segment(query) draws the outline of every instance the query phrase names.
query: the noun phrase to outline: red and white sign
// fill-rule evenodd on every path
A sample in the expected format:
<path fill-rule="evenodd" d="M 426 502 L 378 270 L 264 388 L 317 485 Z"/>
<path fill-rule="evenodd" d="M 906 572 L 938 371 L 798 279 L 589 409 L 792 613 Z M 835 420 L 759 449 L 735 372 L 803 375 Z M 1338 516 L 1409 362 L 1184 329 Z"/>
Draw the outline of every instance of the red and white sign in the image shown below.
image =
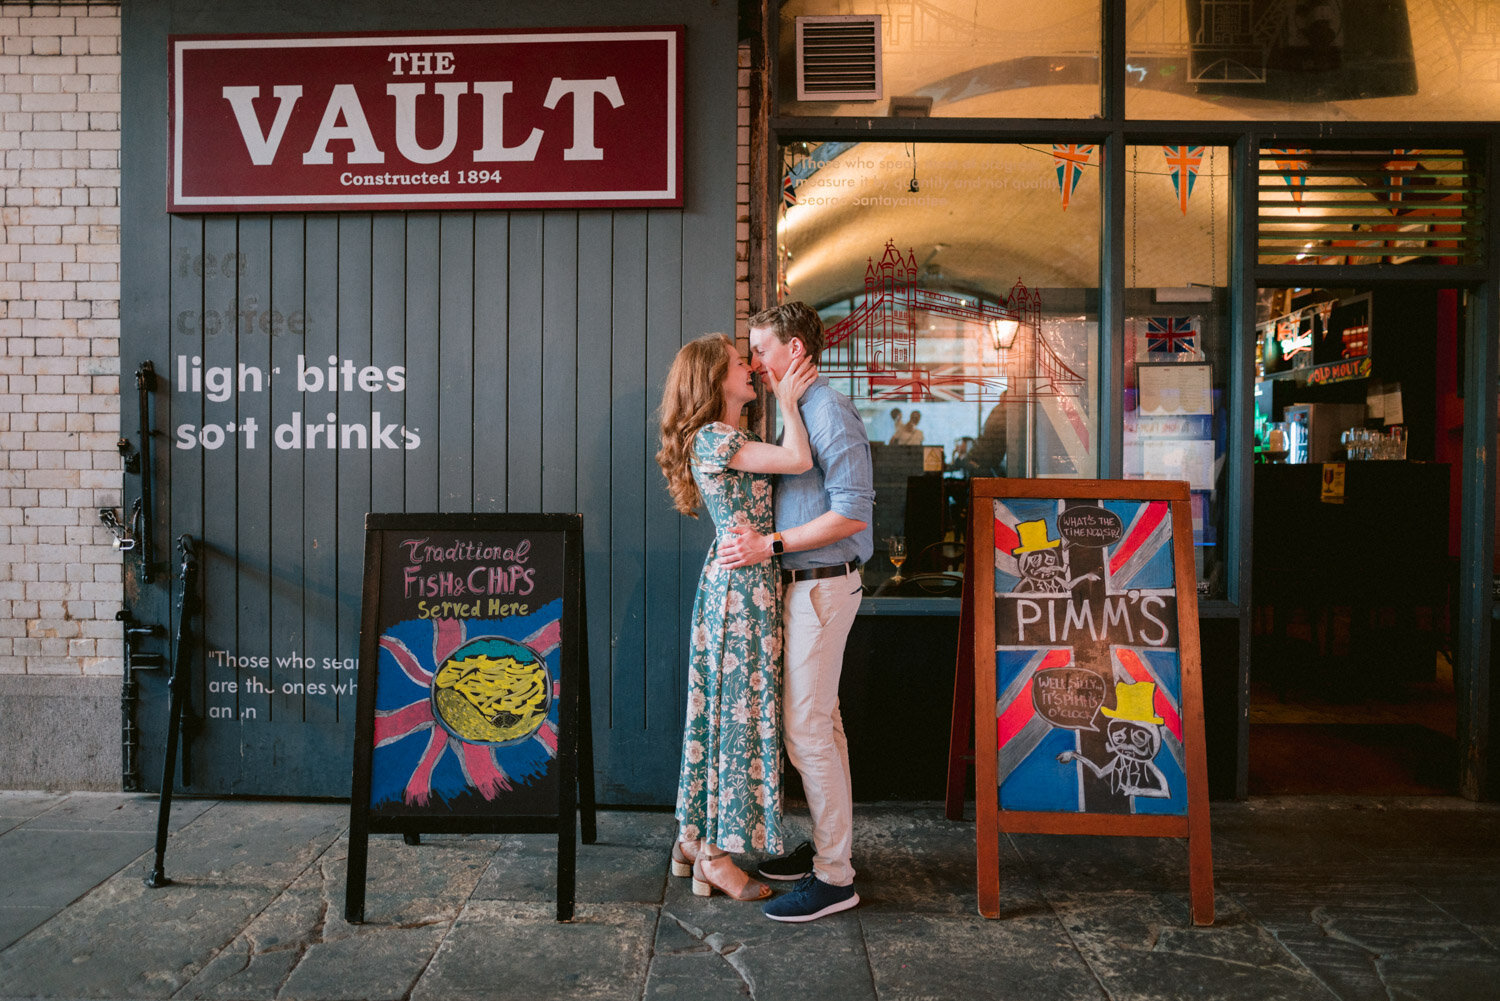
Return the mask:
<path fill-rule="evenodd" d="M 668 207 L 682 206 L 682 27 L 378 34 L 351 36 L 175 36 L 170 39 L 169 212 L 230 212 L 455 208 Z"/>

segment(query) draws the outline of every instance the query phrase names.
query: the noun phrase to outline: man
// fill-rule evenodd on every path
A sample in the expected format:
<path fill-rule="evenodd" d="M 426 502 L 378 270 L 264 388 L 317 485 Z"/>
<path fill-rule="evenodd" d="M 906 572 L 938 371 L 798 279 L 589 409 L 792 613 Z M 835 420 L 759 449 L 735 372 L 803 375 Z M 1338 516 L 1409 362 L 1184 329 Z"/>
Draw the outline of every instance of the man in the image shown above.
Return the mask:
<path fill-rule="evenodd" d="M 813 842 L 760 866 L 760 875 L 773 879 L 800 880 L 794 890 L 767 903 L 763 911 L 774 920 L 804 922 L 854 907 L 859 903 L 850 859 L 852 846 L 852 795 L 847 746 L 838 703 L 838 686 L 846 640 L 863 596 L 859 565 L 873 556 L 873 471 L 867 434 L 851 401 L 820 376 L 798 402 L 813 450 L 814 468 L 802 474 L 780 476 L 775 493 L 775 532 L 768 537 L 743 526 L 719 550 L 720 562 L 729 568 L 756 564 L 778 553 L 782 555 L 784 626 L 783 737 L 790 761 L 801 777 L 813 824 Z M 816 312 L 803 302 L 790 302 L 750 317 L 752 368 L 780 378 L 799 357 L 819 361 L 824 342 L 823 326 Z"/>

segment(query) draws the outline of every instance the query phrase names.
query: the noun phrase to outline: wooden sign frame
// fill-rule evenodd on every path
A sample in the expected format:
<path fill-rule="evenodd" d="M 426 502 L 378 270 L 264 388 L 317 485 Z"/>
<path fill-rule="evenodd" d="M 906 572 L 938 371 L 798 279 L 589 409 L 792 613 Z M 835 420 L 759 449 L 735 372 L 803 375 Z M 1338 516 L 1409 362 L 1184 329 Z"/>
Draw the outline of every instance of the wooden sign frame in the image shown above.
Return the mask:
<path fill-rule="evenodd" d="M 419 844 L 421 833 L 557 833 L 557 919 L 571 921 L 574 905 L 577 821 L 581 809 L 583 843 L 595 843 L 596 834 L 581 514 L 378 514 L 366 516 L 366 540 L 345 917 L 352 922 L 363 922 L 370 833 L 401 833 L 407 844 Z"/>
<path fill-rule="evenodd" d="M 1196 587 L 1189 488 L 1185 482 L 1052 479 L 976 479 L 971 482 L 971 523 L 966 567 L 950 765 L 948 812 L 952 815 L 955 784 L 962 796 L 964 745 L 974 747 L 979 911 L 985 917 L 999 917 L 999 839 L 1002 832 L 1176 837 L 1188 839 L 1190 908 L 1195 925 L 1214 923 L 1213 882 Z M 1062 667 L 1040 684 L 1036 668 L 1007 691 L 1029 732 L 1007 758 L 1014 769 L 1018 755 L 1037 754 L 1036 775 L 1077 768 L 1077 810 L 1002 806 L 1001 739 L 1015 719 L 1002 725 L 997 676 L 1004 645 L 997 643 L 997 620 L 1003 610 L 996 593 L 996 501 L 1019 500 L 1036 512 L 1036 501 L 1056 500 L 1054 523 L 1041 518 L 1024 529 L 1014 553 L 1082 547 L 1078 569 L 1086 569 L 1089 549 L 1106 573 L 1075 576 L 1069 556 L 1057 556 L 1066 590 L 1023 577 L 1008 593 L 1034 592 L 1036 600 L 1015 599 L 1015 628 L 1021 638 L 1055 650 Z M 1164 590 L 1113 590 L 1112 560 L 1144 534 L 1144 526 L 1134 532 L 1112 513 L 1068 515 L 1066 530 L 1058 520 L 1072 507 L 1100 507 L 1107 501 L 1163 502 L 1166 506 L 1142 505 L 1157 526 L 1151 543 L 1163 549 L 1161 514 L 1169 516 L 1175 619 L 1166 613 Z M 1168 624 L 1174 621 L 1179 691 L 1173 701 L 1157 682 L 1141 683 L 1120 665 L 1127 663 L 1143 672 L 1141 650 L 1166 657 L 1172 648 L 1127 648 L 1113 643 L 1114 634 L 1099 636 L 1098 626 L 1129 629 L 1130 603 L 1145 611 L 1150 642 L 1168 643 Z M 1105 728 L 1120 720 L 1119 733 L 1155 730 L 1159 752 L 1178 749 L 1186 802 L 1182 813 L 1135 811 L 1168 795 L 1168 783 L 1152 757 L 1134 765 L 1128 750 L 1111 744 Z M 1094 617 L 1072 593 L 1092 576 L 1106 610 Z M 1109 664 L 1110 679 L 1089 668 L 1067 644 L 1070 627 L 1086 638 L 1087 664 Z M 1049 734 L 1072 729 L 1078 749 L 1044 757 L 1062 743 L 1041 744 Z M 1090 797 L 1117 810 L 1091 813 Z M 964 699 L 972 699 L 972 716 L 964 712 Z M 1158 561 L 1154 574 L 1166 575 Z"/>

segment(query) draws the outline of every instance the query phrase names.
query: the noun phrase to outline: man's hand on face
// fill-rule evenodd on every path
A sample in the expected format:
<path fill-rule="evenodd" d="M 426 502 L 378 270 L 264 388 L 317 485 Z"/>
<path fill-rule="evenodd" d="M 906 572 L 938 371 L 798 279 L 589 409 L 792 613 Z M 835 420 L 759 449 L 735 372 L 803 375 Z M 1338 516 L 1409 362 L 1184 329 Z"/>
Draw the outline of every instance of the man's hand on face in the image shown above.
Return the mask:
<path fill-rule="evenodd" d="M 731 535 L 720 543 L 717 552 L 719 566 L 729 569 L 744 567 L 762 563 L 769 559 L 772 554 L 772 541 L 770 536 L 761 534 L 747 525 L 734 525 L 729 530 Z"/>

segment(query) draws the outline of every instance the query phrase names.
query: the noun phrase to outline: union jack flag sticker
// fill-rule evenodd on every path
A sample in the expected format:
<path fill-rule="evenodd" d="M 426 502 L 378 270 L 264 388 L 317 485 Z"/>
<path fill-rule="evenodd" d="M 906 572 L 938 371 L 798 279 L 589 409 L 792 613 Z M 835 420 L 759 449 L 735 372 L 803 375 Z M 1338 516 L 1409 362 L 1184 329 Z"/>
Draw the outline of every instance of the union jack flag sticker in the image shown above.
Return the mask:
<path fill-rule="evenodd" d="M 1171 317 L 1151 317 L 1146 320 L 1146 339 L 1148 352 L 1168 354 L 1196 354 L 1198 350 L 1197 340 L 1199 331 L 1199 323 L 1197 318 Z"/>

